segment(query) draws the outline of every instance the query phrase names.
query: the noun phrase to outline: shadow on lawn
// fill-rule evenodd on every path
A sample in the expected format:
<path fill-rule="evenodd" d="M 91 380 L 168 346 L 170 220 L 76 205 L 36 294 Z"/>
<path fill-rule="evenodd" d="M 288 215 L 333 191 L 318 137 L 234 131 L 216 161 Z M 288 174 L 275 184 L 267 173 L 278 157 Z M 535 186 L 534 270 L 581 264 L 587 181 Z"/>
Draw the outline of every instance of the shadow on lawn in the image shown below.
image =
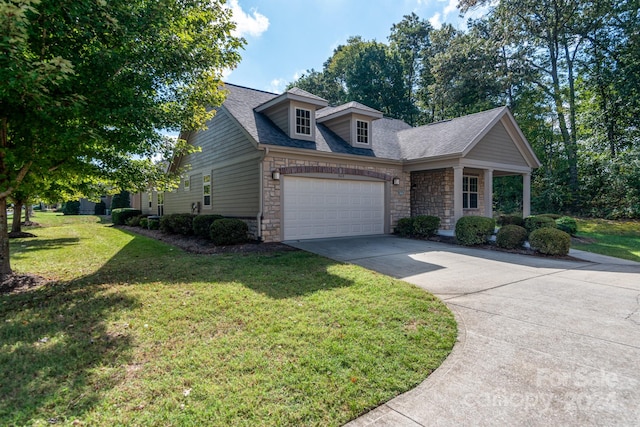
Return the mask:
<path fill-rule="evenodd" d="M 108 333 L 104 318 L 109 312 L 137 307 L 133 299 L 109 292 L 102 286 L 84 286 L 79 283 L 61 283 L 23 293 L 0 296 L 2 311 L 0 318 L 0 373 L 0 425 L 25 425 L 35 423 L 69 423 L 83 414 L 99 401 L 104 390 L 122 380 L 131 345 L 129 337 L 125 334 Z M 103 375 L 113 368 L 118 374 Z"/>
<path fill-rule="evenodd" d="M 60 238 L 52 239 L 32 238 L 12 244 L 12 256 L 19 257 L 23 252 L 30 251 L 35 251 L 57 249 L 71 245 L 76 245 L 80 242 L 80 238 Z"/>

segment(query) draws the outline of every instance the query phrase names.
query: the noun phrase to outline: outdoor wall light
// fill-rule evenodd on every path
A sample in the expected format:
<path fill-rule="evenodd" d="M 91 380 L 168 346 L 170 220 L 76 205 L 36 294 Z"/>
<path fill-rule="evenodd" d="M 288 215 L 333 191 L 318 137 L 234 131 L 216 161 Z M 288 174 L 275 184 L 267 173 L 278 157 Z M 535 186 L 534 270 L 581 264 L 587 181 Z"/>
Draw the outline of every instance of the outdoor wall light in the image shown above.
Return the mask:
<path fill-rule="evenodd" d="M 392 181 L 393 185 L 399 185 L 400 183 L 400 179 L 398 177 L 394 177 Z"/>
<path fill-rule="evenodd" d="M 280 180 L 280 172 L 276 170 L 275 169 L 272 173 L 272 179 L 275 180 Z"/>

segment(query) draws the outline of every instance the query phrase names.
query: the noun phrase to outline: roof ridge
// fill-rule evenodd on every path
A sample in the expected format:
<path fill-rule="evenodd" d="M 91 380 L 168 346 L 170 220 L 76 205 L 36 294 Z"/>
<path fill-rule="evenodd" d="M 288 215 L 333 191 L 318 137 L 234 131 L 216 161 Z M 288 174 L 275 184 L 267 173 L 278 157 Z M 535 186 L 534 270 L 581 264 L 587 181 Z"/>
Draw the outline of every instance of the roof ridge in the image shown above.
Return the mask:
<path fill-rule="evenodd" d="M 250 90 L 251 91 L 264 93 L 266 94 L 278 96 L 279 94 L 273 92 L 269 92 L 269 91 L 252 88 L 245 86 L 226 82 L 222 82 L 224 86 L 233 86 L 238 88 Z"/>

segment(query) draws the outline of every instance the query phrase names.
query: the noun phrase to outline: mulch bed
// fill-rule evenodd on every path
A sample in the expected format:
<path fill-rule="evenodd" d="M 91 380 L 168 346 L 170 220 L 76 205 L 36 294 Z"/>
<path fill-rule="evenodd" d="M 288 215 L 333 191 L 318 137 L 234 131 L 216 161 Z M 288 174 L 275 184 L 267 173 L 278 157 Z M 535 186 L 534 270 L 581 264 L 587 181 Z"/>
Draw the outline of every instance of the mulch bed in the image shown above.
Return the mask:
<path fill-rule="evenodd" d="M 27 274 L 12 274 L 0 283 L 0 294 L 16 294 L 30 291 L 43 286 L 51 282 L 51 281 L 40 276 Z"/>
<path fill-rule="evenodd" d="M 297 251 L 297 249 L 281 243 L 272 243 L 250 242 L 244 244 L 221 246 L 216 246 L 210 241 L 206 239 L 193 236 L 186 236 L 170 234 L 165 234 L 158 230 L 150 230 L 138 227 L 122 226 L 117 226 L 117 228 L 165 242 L 181 249 L 187 252 L 199 254 L 249 253 L 268 253 L 290 251 Z"/>

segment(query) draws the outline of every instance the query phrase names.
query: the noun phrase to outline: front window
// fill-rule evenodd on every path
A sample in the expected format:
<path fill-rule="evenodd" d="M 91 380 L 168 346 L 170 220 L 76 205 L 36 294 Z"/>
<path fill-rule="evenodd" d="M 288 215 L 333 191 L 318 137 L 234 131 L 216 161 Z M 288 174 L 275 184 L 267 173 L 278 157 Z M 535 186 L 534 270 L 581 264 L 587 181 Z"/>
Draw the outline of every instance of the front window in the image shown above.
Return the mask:
<path fill-rule="evenodd" d="M 364 144 L 368 144 L 369 142 L 368 122 L 358 120 L 356 123 L 356 139 L 357 143 Z"/>
<path fill-rule="evenodd" d="M 304 109 L 296 108 L 296 133 L 303 135 L 311 135 L 311 111 Z"/>
<path fill-rule="evenodd" d="M 184 177 L 184 181 L 183 188 L 184 186 L 184 191 L 189 191 L 190 189 L 190 178 L 188 175 L 185 179 Z"/>
<path fill-rule="evenodd" d="M 164 192 L 158 192 L 157 195 L 157 212 L 159 216 L 163 216 L 164 208 Z"/>
<path fill-rule="evenodd" d="M 206 207 L 210 207 L 211 205 L 211 175 L 204 175 L 203 178 L 203 206 Z"/>
<path fill-rule="evenodd" d="M 148 208 L 151 209 L 152 207 L 153 198 L 153 194 L 152 192 L 148 192 Z"/>
<path fill-rule="evenodd" d="M 472 176 L 463 176 L 463 209 L 478 209 L 478 177 Z"/>

